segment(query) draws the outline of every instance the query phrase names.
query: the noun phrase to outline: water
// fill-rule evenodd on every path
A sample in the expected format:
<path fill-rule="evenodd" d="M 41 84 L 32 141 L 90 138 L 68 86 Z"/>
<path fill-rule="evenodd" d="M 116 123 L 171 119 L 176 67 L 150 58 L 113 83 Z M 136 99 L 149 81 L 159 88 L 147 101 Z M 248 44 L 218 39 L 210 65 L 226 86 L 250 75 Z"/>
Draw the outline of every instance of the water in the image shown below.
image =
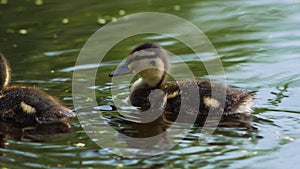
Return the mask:
<path fill-rule="evenodd" d="M 9 1 L 1 0 L 0 11 L 1 24 L 0 29 L 0 50 L 6 55 L 12 68 L 12 84 L 35 85 L 58 97 L 65 102 L 66 106 L 73 108 L 72 93 L 72 76 L 76 60 L 80 50 L 89 37 L 102 26 L 103 21 L 108 22 L 124 15 L 149 11 L 164 12 L 176 15 L 190 21 L 202 30 L 212 42 L 221 58 L 225 71 L 227 84 L 239 88 L 249 90 L 257 90 L 254 117 L 251 127 L 228 127 L 218 128 L 207 142 L 199 142 L 201 127 L 194 126 L 187 136 L 178 135 L 174 138 L 179 144 L 169 151 L 156 156 L 143 159 L 137 158 L 124 158 L 110 153 L 93 142 L 84 131 L 77 119 L 72 120 L 72 133 L 43 136 L 33 135 L 25 140 L 21 137 L 11 134 L 2 139 L 0 151 L 0 166 L 6 168 L 145 168 L 279 168 L 297 168 L 299 156 L 298 152 L 299 142 L 300 116 L 299 101 L 300 70 L 298 64 L 300 60 L 300 43 L 299 18 L 300 4 L 299 0 L 277 1 L 191 1 L 172 1 L 136 0 L 128 2 L 121 1 L 97 1 L 93 0 L 69 2 L 54 1 Z M 122 119 L 118 120 L 113 120 L 122 117 L 113 107 L 105 106 L 113 104 L 110 89 L 114 87 L 128 88 L 128 84 L 111 87 L 111 79 L 107 76 L 127 54 L 133 45 L 149 40 L 159 42 L 167 49 L 181 57 L 191 68 L 197 78 L 210 78 L 218 81 L 221 77 L 217 74 L 208 76 L 202 64 L 193 55 L 190 50 L 171 38 L 151 34 L 135 37 L 117 45 L 107 55 L 98 70 L 95 86 L 88 86 L 88 90 L 96 90 L 98 108 L 107 110 L 105 114 L 105 119 L 99 118 L 94 121 L 100 126 L 104 126 L 109 123 L 121 132 L 138 136 L 154 135 L 164 130 L 164 125 L 160 126 L 156 121 L 151 126 L 142 126 L 135 124 L 126 124 Z M 132 115 L 132 120 L 139 120 L 131 114 L 137 110 L 122 107 L 123 112 Z M 81 65 L 83 69 L 92 69 L 99 65 Z M 78 113 L 92 114 L 93 112 L 78 111 Z M 105 135 L 108 131 L 103 130 L 99 135 Z M 116 144 L 121 144 L 121 140 L 115 140 Z M 109 141 L 109 136 L 103 139 Z M 167 145 L 167 141 L 160 144 Z M 84 102 L 89 102 L 88 97 Z M 174 63 L 175 68 L 178 63 Z"/>

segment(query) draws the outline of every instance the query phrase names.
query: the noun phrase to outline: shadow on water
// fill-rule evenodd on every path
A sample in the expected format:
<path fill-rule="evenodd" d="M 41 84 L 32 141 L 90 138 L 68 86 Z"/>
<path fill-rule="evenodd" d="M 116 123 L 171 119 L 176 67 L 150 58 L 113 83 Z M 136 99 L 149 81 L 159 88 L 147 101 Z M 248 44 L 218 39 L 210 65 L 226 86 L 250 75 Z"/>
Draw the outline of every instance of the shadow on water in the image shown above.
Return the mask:
<path fill-rule="evenodd" d="M 258 121 L 271 122 L 248 114 L 240 114 L 224 116 L 220 119 L 217 117 L 211 117 L 203 116 L 191 117 L 191 115 L 185 115 L 186 117 L 181 117 L 181 121 L 176 121 L 177 115 L 173 113 L 169 112 L 163 112 L 161 116 L 150 122 L 142 123 L 144 122 L 137 122 L 131 119 L 140 119 L 140 117 L 144 118 L 146 115 L 137 114 L 131 115 L 128 119 L 126 116 L 122 115 L 117 112 L 118 115 L 109 116 L 110 112 L 106 112 L 107 116 L 104 117 L 108 119 L 108 124 L 116 130 L 120 134 L 120 138 L 123 135 L 128 136 L 131 138 L 147 138 L 163 134 L 157 142 L 153 142 L 150 146 L 154 147 L 144 147 L 140 146 L 141 149 L 152 149 L 160 145 L 164 145 L 169 144 L 169 137 L 167 137 L 170 127 L 173 125 L 177 126 L 178 129 L 185 126 L 186 122 L 185 119 L 196 118 L 195 124 L 192 124 L 189 132 L 194 132 L 196 131 L 201 133 L 202 126 L 214 128 L 216 127 L 221 128 L 236 128 L 239 130 L 243 129 L 243 130 L 251 132 L 256 132 L 258 128 L 253 125 L 253 120 Z M 188 139 L 183 137 L 184 138 L 177 138 L 177 141 Z M 127 142 L 128 147 L 132 147 L 131 142 Z M 195 137 L 194 140 L 198 140 L 202 138 Z"/>

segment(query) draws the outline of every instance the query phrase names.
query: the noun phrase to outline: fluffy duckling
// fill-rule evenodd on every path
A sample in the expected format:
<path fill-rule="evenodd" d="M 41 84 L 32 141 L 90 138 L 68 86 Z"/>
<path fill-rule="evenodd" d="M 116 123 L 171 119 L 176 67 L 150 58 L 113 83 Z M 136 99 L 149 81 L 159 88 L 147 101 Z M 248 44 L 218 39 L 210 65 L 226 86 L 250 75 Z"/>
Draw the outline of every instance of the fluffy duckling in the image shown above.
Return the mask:
<path fill-rule="evenodd" d="M 146 110 L 153 107 L 151 107 L 154 103 L 156 107 L 159 102 L 164 109 L 164 110 L 169 112 L 178 113 L 181 111 L 181 99 L 185 99 L 188 104 L 182 105 L 184 107 L 182 110 L 189 114 L 208 115 L 210 109 L 216 114 L 228 115 L 244 113 L 248 114 L 252 112 L 251 106 L 253 105 L 253 97 L 251 96 L 254 92 L 243 91 L 224 86 L 220 84 L 211 83 L 208 81 L 178 81 L 167 83 L 164 82 L 166 76 L 169 69 L 169 61 L 167 52 L 159 45 L 155 43 L 145 43 L 138 46 L 131 51 L 124 64 L 109 74 L 110 77 L 121 76 L 130 73 L 136 74 L 141 77 L 131 86 L 130 100 L 132 105 Z M 194 85 L 199 92 L 199 105 L 194 105 L 193 100 L 195 100 L 192 93 L 189 95 L 184 94 Z M 155 92 L 159 95 L 163 95 L 157 97 L 157 101 L 155 103 L 150 97 L 155 90 L 158 89 L 163 92 Z M 212 97 L 212 88 L 215 92 L 213 99 Z"/>
<path fill-rule="evenodd" d="M 13 122 L 13 123 L 26 126 L 28 125 L 37 124 L 54 123 L 67 120 L 70 117 L 74 117 L 75 113 L 69 109 L 65 107 L 55 98 L 40 90 L 33 87 L 15 86 L 8 86 L 10 78 L 10 69 L 7 61 L 5 57 L 0 52 L 0 120 Z"/>

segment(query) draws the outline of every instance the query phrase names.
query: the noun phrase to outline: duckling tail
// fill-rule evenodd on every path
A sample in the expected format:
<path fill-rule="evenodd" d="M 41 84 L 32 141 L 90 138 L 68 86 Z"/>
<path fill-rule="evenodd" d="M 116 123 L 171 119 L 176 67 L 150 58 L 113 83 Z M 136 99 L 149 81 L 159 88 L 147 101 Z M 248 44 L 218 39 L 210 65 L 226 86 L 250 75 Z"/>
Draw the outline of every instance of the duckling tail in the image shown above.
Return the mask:
<path fill-rule="evenodd" d="M 251 107 L 254 105 L 254 101 L 252 100 L 254 100 L 253 95 L 258 91 L 251 91 L 249 92 L 245 92 L 241 97 L 240 95 L 240 100 L 237 108 L 235 112 L 236 113 L 252 113 L 253 111 Z"/>
<path fill-rule="evenodd" d="M 67 109 L 63 111 L 58 112 L 63 116 L 66 117 L 76 117 L 76 114 L 73 110 Z"/>
<path fill-rule="evenodd" d="M 258 92 L 259 91 L 255 90 L 253 91 L 246 92 L 249 93 L 247 94 L 252 96 Z"/>

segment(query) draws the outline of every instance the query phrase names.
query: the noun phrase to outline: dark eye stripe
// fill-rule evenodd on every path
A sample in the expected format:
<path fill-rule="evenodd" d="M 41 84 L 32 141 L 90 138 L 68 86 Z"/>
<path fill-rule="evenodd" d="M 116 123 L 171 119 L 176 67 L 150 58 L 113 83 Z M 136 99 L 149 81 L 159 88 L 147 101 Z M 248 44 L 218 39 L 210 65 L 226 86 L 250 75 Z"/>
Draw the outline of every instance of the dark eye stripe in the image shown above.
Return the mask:
<path fill-rule="evenodd" d="M 168 60 L 165 55 L 167 54 L 163 52 L 165 51 L 158 50 L 154 49 L 156 50 L 145 50 L 145 52 L 155 52 L 152 55 L 152 53 L 148 55 L 147 54 L 147 53 L 144 54 L 144 55 L 140 53 L 134 53 L 130 55 L 135 55 L 131 57 L 133 58 L 128 57 L 130 58 L 126 61 L 127 65 L 128 65 L 136 61 L 138 61 L 144 59 L 153 59 L 157 58 L 161 60 L 163 62 L 165 71 L 169 70 L 168 69 Z"/>
<path fill-rule="evenodd" d="M 159 57 L 156 55 L 138 55 L 135 57 L 127 60 L 128 65 L 129 64 L 135 61 L 138 61 L 144 59 L 151 59 Z"/>

